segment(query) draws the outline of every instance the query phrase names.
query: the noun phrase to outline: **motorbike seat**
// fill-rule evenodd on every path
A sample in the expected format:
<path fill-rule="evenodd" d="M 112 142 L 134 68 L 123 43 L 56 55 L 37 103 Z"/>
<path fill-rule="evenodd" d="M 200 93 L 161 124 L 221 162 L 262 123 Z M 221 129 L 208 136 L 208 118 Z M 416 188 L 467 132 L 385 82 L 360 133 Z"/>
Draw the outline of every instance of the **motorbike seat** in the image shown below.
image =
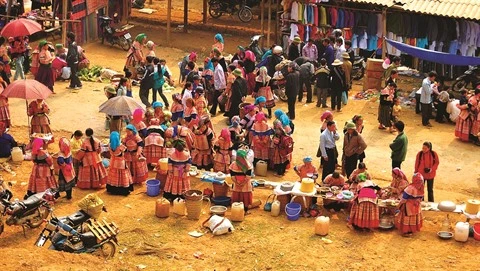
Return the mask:
<path fill-rule="evenodd" d="M 67 219 L 72 223 L 72 227 L 75 228 L 85 222 L 89 219 L 90 219 L 90 216 L 81 210 L 68 216 Z"/>
<path fill-rule="evenodd" d="M 93 233 L 91 232 L 85 232 L 87 233 L 82 233 L 80 236 L 80 240 L 81 240 L 85 248 L 86 247 L 92 247 L 97 244 L 97 239 Z"/>
<path fill-rule="evenodd" d="M 26 211 L 27 210 L 33 209 L 37 207 L 41 204 L 43 200 L 42 197 L 36 194 L 31 196 L 25 200 L 20 203 L 25 207 Z"/>

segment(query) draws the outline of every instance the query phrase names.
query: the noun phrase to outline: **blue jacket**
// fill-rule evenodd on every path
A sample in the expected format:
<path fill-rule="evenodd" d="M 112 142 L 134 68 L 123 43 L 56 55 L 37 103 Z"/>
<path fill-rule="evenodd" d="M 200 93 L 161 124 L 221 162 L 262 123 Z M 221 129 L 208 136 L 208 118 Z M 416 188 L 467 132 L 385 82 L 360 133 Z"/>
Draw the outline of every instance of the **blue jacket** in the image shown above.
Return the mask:
<path fill-rule="evenodd" d="M 335 58 L 334 55 L 334 51 L 332 46 L 330 45 L 328 45 L 325 49 L 325 51 L 323 55 L 323 58 L 325 58 L 327 62 L 327 65 L 330 67 L 333 62 Z"/>

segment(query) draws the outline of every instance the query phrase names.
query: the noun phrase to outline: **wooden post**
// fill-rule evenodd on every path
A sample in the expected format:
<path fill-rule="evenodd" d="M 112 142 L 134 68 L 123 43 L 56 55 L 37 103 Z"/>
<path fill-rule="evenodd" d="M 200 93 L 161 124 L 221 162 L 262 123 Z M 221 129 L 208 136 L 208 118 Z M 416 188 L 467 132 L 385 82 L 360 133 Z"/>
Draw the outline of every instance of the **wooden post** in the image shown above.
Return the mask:
<path fill-rule="evenodd" d="M 187 33 L 188 19 L 188 0 L 184 0 L 184 25 L 183 29 L 185 33 Z"/>
<path fill-rule="evenodd" d="M 64 46 L 68 46 L 67 41 L 67 27 L 68 23 L 66 22 L 67 18 L 68 6 L 68 2 L 67 0 L 63 0 L 62 3 L 62 19 L 64 20 L 61 25 L 62 27 L 62 43 Z"/>
<path fill-rule="evenodd" d="M 265 0 L 261 0 L 260 4 L 261 12 L 260 18 L 261 22 L 261 34 L 264 38 L 265 35 L 264 18 L 264 12 Z M 261 46 L 264 47 L 264 40 L 266 39 L 262 38 L 261 41 Z"/>
<path fill-rule="evenodd" d="M 271 16 L 272 8 L 271 10 L 272 1 L 270 0 L 268 2 L 268 20 L 267 33 L 268 31 L 267 38 L 267 46 L 271 46 L 270 40 L 271 30 Z"/>
<path fill-rule="evenodd" d="M 387 20 L 386 16 L 387 16 L 386 8 L 382 10 L 382 17 L 383 35 L 384 37 L 382 37 L 383 39 L 382 46 L 382 59 L 385 59 L 387 54 L 387 46 L 386 41 L 384 38 L 387 35 Z"/>
<path fill-rule="evenodd" d="M 278 34 L 280 26 L 279 24 L 280 20 L 279 18 L 281 14 L 280 15 L 279 9 L 280 11 L 280 1 L 277 0 L 276 3 L 276 14 L 275 19 L 276 17 L 275 30 L 275 42 L 276 44 L 280 44 L 280 40 L 281 38 Z"/>
<path fill-rule="evenodd" d="M 171 14 L 172 4 L 172 0 L 167 0 L 167 44 L 170 45 L 171 37 Z"/>
<path fill-rule="evenodd" d="M 203 0 L 203 24 L 206 24 L 207 22 L 207 15 L 208 11 L 207 0 Z"/>

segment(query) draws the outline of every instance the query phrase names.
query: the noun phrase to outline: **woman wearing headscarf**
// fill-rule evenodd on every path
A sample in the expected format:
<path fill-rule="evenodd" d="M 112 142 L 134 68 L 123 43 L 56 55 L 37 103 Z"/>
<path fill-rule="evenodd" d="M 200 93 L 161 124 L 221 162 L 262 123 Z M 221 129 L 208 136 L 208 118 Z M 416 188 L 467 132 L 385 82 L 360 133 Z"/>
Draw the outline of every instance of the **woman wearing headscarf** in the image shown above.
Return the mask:
<path fill-rule="evenodd" d="M 192 162 L 198 169 L 202 169 L 209 170 L 213 167 L 213 144 L 214 134 L 213 130 L 209 126 L 210 120 L 208 116 L 204 116 L 200 119 L 198 127 L 194 128 L 193 132 L 195 136 L 194 147 L 191 154 L 192 158 Z"/>
<path fill-rule="evenodd" d="M 231 163 L 232 151 L 233 144 L 231 138 L 230 132 L 229 132 L 228 128 L 223 128 L 217 140 L 214 145 L 215 154 L 214 159 L 214 171 L 218 172 L 229 173 L 229 167 Z"/>
<path fill-rule="evenodd" d="M 253 198 L 253 188 L 250 179 L 252 174 L 253 166 L 246 158 L 247 156 L 247 151 L 242 149 L 236 150 L 236 157 L 234 162 L 230 166 L 230 172 L 232 180 L 234 184 L 232 192 L 232 202 L 243 202 L 245 210 L 245 213 L 248 209 L 248 206 L 252 204 Z"/>
<path fill-rule="evenodd" d="M 366 180 L 360 183 L 358 188 L 358 193 L 353 201 L 352 207 L 350 213 L 350 218 L 348 224 L 349 226 L 353 225 L 356 229 L 360 229 L 371 230 L 379 227 L 379 208 L 377 204 L 377 197 L 376 190 L 381 189 L 370 180 Z M 361 179 L 367 178 L 363 174 L 362 175 Z"/>
<path fill-rule="evenodd" d="M 176 198 L 184 198 L 183 192 L 190 190 L 190 179 L 189 175 L 190 167 L 192 163 L 191 157 L 189 152 L 186 148 L 186 144 L 184 140 L 180 139 L 177 139 L 173 141 L 174 152 L 170 156 L 168 160 L 168 167 L 167 178 L 164 189 L 164 197 L 172 201 Z"/>
<path fill-rule="evenodd" d="M 145 139 L 145 147 L 143 151 L 146 158 L 147 166 L 157 162 L 159 159 L 167 157 L 167 153 L 164 142 L 164 138 L 162 136 L 163 131 L 161 127 L 158 119 L 151 119 L 150 125 L 147 129 L 148 136 Z"/>
<path fill-rule="evenodd" d="M 402 196 L 404 190 L 409 184 L 408 180 L 406 176 L 402 170 L 397 167 L 392 170 L 392 181 L 389 187 L 387 187 L 383 189 L 382 190 L 381 198 L 384 199 L 400 199 Z"/>
<path fill-rule="evenodd" d="M 194 97 L 195 105 L 197 112 L 199 118 L 208 114 L 208 110 L 207 106 L 208 104 L 206 100 L 204 95 L 204 91 L 203 87 L 200 86 L 199 85 L 195 91 Z"/>
<path fill-rule="evenodd" d="M 291 157 L 291 153 L 287 153 L 284 148 L 284 144 L 290 136 L 286 132 L 284 128 L 283 124 L 281 120 L 280 120 L 275 123 L 274 129 L 275 133 L 272 139 L 271 149 L 270 153 L 272 154 L 271 157 L 272 163 L 275 170 L 275 176 L 279 177 L 284 175 L 286 171 L 286 168 L 290 162 Z M 286 117 L 286 113 L 280 116 L 280 118 Z"/>
<path fill-rule="evenodd" d="M 271 137 L 274 133 L 273 129 L 267 124 L 267 120 L 264 113 L 260 112 L 255 115 L 255 121 L 251 129 L 252 139 L 251 149 L 253 150 L 255 155 L 254 158 L 254 166 L 258 161 L 262 160 L 268 163 L 269 159 L 269 149 L 271 142 Z"/>
<path fill-rule="evenodd" d="M 172 105 L 170 109 L 170 110 L 172 114 L 172 121 L 177 121 L 181 122 L 182 118 L 183 120 L 184 113 L 184 109 L 181 96 L 179 93 L 174 93 L 176 94 L 172 94 Z"/>
<path fill-rule="evenodd" d="M 127 166 L 125 158 L 125 152 L 127 148 L 120 142 L 120 135 L 117 131 L 110 133 L 110 140 L 109 149 L 111 157 L 106 188 L 107 192 L 111 194 L 118 195 L 128 195 L 133 189 L 133 182 L 131 173 Z"/>
<path fill-rule="evenodd" d="M 72 154 L 70 146 L 70 141 L 66 137 L 62 137 L 59 141 L 59 146 L 60 152 L 58 153 L 58 157 L 56 162 L 59 167 L 58 181 L 59 187 L 59 192 L 66 192 L 66 197 L 69 201 L 72 197 L 72 189 L 75 185 L 75 171 L 73 167 L 73 161 Z"/>
<path fill-rule="evenodd" d="M 271 87 L 269 86 L 271 79 L 271 78 L 268 74 L 267 68 L 265 67 L 261 67 L 259 71 L 259 75 L 257 76 L 255 80 L 256 82 L 254 91 L 256 97 L 260 97 L 261 96 L 265 97 L 265 106 L 268 110 L 268 118 L 272 118 L 272 113 L 271 108 L 275 107 L 275 102 L 273 93 Z"/>
<path fill-rule="evenodd" d="M 107 172 L 103 164 L 100 156 L 101 150 L 101 144 L 99 140 L 93 136 L 93 130 L 89 127 L 85 132 L 86 137 L 83 142 L 80 151 L 78 151 L 76 159 L 80 160 L 81 165 L 79 169 L 78 181 L 77 182 L 77 187 L 81 189 L 98 189 L 105 185 L 107 178 Z"/>
<path fill-rule="evenodd" d="M 396 217 L 396 226 L 399 230 L 402 235 L 406 237 L 410 236 L 414 233 L 420 231 L 423 224 L 423 218 L 421 210 L 421 203 L 423 199 L 424 195 L 424 181 L 423 176 L 419 173 L 415 173 L 412 179 L 412 183 L 407 186 L 403 192 L 401 200 L 398 208 L 399 212 Z"/>
<path fill-rule="evenodd" d="M 134 110 L 133 115 L 133 119 L 131 122 L 131 123 L 136 129 L 141 138 L 144 139 L 147 135 L 147 127 L 144 121 L 143 122 L 144 118 L 143 110 L 140 108 L 138 108 Z"/>
<path fill-rule="evenodd" d="M 33 166 L 29 181 L 27 193 L 24 198 L 25 199 L 34 194 L 42 192 L 50 188 L 57 188 L 57 183 L 52 169 L 53 161 L 52 157 L 49 155 L 47 151 L 43 150 L 43 140 L 39 138 L 34 138 L 32 145 L 32 156 Z"/>
<path fill-rule="evenodd" d="M 121 141 L 126 147 L 125 160 L 132 176 L 133 183 L 138 184 L 142 183 L 146 181 L 148 177 L 148 170 L 146 160 L 142 153 L 143 152 L 144 142 L 133 125 L 130 124 L 126 126 L 126 137 Z"/>
<path fill-rule="evenodd" d="M 230 137 L 233 144 L 233 149 L 236 150 L 238 149 L 240 144 L 244 142 L 246 133 L 245 132 L 245 131 L 240 124 L 240 120 L 239 116 L 234 116 L 231 121 L 231 124 L 228 128 L 228 129 L 230 133 Z"/>
<path fill-rule="evenodd" d="M 223 36 L 219 33 L 217 33 L 214 37 L 214 44 L 212 46 L 212 50 L 216 49 L 215 48 L 219 50 L 221 54 L 224 50 L 224 41 Z"/>
<path fill-rule="evenodd" d="M 145 45 L 147 41 L 147 36 L 145 33 L 141 33 L 136 36 L 136 37 L 134 41 L 127 54 L 127 58 L 125 66 L 131 72 L 134 79 L 137 79 L 137 69 L 140 65 L 145 63 L 145 56 L 143 50 Z"/>
<path fill-rule="evenodd" d="M 434 190 L 433 192 L 434 180 L 439 164 L 439 158 L 437 153 L 432 150 L 432 142 L 423 142 L 422 150 L 417 153 L 415 164 L 414 173 L 420 173 L 424 179 L 427 184 L 428 196 L 428 202 L 434 202 Z"/>
<path fill-rule="evenodd" d="M 252 94 L 255 88 L 255 67 L 256 58 L 254 53 L 252 51 L 248 50 L 245 53 L 245 57 L 243 61 L 244 63 L 244 68 L 246 75 L 248 90 L 248 95 Z"/>
<path fill-rule="evenodd" d="M 157 101 L 152 104 L 152 108 L 154 109 L 154 115 L 153 117 L 159 120 L 160 124 L 162 124 L 165 120 L 164 113 L 163 109 L 164 105 L 162 102 Z"/>
<path fill-rule="evenodd" d="M 230 120 L 235 116 L 240 114 L 240 112 L 239 105 L 243 102 L 244 96 L 245 98 L 247 91 L 246 87 L 247 88 L 245 79 L 242 78 L 240 69 L 236 69 L 231 73 L 235 76 L 235 80 L 232 84 L 231 91 L 230 103 L 231 102 L 230 106 L 229 115 Z"/>
<path fill-rule="evenodd" d="M 53 87 L 54 85 L 54 78 L 53 71 L 51 67 L 54 58 L 48 49 L 48 43 L 45 39 L 39 42 L 39 50 L 40 48 L 39 59 L 40 65 L 37 73 L 35 79 L 46 86 L 55 94 Z"/>
<path fill-rule="evenodd" d="M 47 114 L 49 114 L 50 110 L 46 102 L 42 99 L 38 99 L 31 102 L 28 107 L 28 116 L 31 116 L 31 120 L 30 122 L 31 126 L 30 130 L 30 134 L 37 133 L 47 134 L 48 133 L 52 133 L 50 126 L 50 121 Z"/>

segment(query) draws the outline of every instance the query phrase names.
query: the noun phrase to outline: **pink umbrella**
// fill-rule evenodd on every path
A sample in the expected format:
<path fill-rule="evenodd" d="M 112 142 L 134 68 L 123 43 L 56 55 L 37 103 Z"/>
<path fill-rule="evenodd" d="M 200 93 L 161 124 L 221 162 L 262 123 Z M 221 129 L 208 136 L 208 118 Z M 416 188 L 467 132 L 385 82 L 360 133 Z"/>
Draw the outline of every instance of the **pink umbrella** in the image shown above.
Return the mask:
<path fill-rule="evenodd" d="M 6 37 L 13 37 L 28 36 L 37 32 L 43 31 L 42 30 L 42 28 L 40 24 L 33 20 L 22 18 L 18 19 L 17 19 L 10 22 L 1 30 L 0 35 Z"/>
<path fill-rule="evenodd" d="M 9 85 L 5 89 L 2 93 L 2 95 L 10 98 L 33 99 L 45 99 L 52 93 L 50 89 L 43 84 L 35 80 L 29 79 L 19 80 L 15 81 Z"/>

